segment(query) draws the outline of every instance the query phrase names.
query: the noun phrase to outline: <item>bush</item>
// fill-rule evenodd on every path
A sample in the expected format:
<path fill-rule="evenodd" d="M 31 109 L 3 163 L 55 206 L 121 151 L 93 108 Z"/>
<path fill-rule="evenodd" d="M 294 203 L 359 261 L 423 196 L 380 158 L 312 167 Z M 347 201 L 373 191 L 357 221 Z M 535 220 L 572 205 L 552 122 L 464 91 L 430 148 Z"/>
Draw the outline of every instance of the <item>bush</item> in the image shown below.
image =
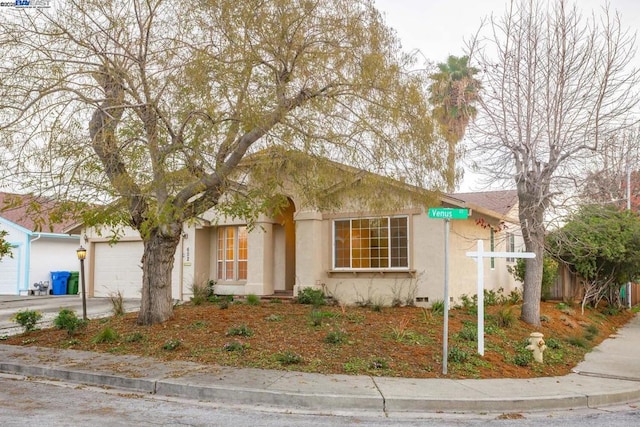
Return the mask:
<path fill-rule="evenodd" d="M 109 299 L 112 305 L 112 311 L 115 316 L 122 316 L 125 314 L 124 303 L 124 299 L 122 294 L 119 289 L 117 292 L 109 294 Z"/>
<path fill-rule="evenodd" d="M 73 335 L 80 329 L 86 327 L 87 322 L 83 319 L 78 318 L 75 312 L 69 309 L 64 308 L 59 311 L 58 316 L 54 319 L 53 323 L 55 327 L 62 330 L 66 330 L 69 336 Z"/>
<path fill-rule="evenodd" d="M 242 325 L 235 327 L 231 328 L 227 331 L 226 336 L 240 336 L 249 337 L 253 335 L 253 331 L 249 328 L 248 328 L 246 324 L 242 324 Z"/>
<path fill-rule="evenodd" d="M 238 351 L 241 352 L 245 350 L 248 346 L 248 345 L 243 343 L 239 341 L 232 341 L 227 343 L 223 345 L 223 350 L 230 352 L 234 352 Z"/>
<path fill-rule="evenodd" d="M 181 345 L 181 341 L 178 339 L 171 339 L 163 344 L 162 348 L 165 350 L 171 351 L 176 349 L 177 348 Z"/>
<path fill-rule="evenodd" d="M 128 343 L 140 342 L 144 339 L 144 335 L 143 334 L 139 332 L 135 332 L 124 337 L 124 341 Z"/>
<path fill-rule="evenodd" d="M 277 361 L 283 365 L 299 364 L 303 362 L 303 358 L 299 355 L 290 351 L 286 351 L 281 353 L 277 353 L 275 357 Z"/>
<path fill-rule="evenodd" d="M 473 295 L 472 298 L 465 294 L 464 294 L 460 297 L 462 305 L 462 308 L 470 314 L 474 314 L 473 315 L 477 314 L 477 295 Z"/>
<path fill-rule="evenodd" d="M 316 306 L 321 306 L 326 304 L 325 296 L 323 291 L 319 289 L 315 289 L 310 287 L 308 287 L 301 290 L 298 294 L 296 299 L 298 303 L 302 304 L 306 304 Z"/>
<path fill-rule="evenodd" d="M 565 341 L 571 345 L 575 347 L 584 348 L 588 348 L 589 346 L 587 342 L 584 338 L 580 337 L 577 337 L 573 336 L 575 337 L 570 337 Z"/>
<path fill-rule="evenodd" d="M 467 361 L 469 359 L 470 355 L 468 352 L 458 347 L 452 347 L 449 351 L 448 357 L 448 361 L 456 363 L 463 363 Z"/>
<path fill-rule="evenodd" d="M 42 313 L 32 310 L 24 310 L 26 311 L 21 311 L 15 314 L 12 319 L 19 324 L 24 328 L 24 332 L 30 332 L 36 329 L 36 325 L 38 321 L 42 319 Z"/>
<path fill-rule="evenodd" d="M 502 296 L 503 289 L 501 288 L 497 291 L 484 289 L 484 306 L 495 306 L 503 303 L 504 298 Z"/>
<path fill-rule="evenodd" d="M 516 317 L 513 312 L 513 307 L 505 307 L 498 311 L 496 315 L 496 322 L 499 327 L 505 328 L 509 328 L 514 325 L 516 321 Z"/>
<path fill-rule="evenodd" d="M 254 294 L 248 294 L 246 297 L 246 301 L 248 305 L 250 305 L 255 306 L 260 305 L 260 297 Z"/>
<path fill-rule="evenodd" d="M 552 337 L 545 340 L 545 343 L 549 349 L 559 349 L 562 347 L 560 341 L 557 339 Z"/>
<path fill-rule="evenodd" d="M 463 328 L 457 335 L 459 339 L 467 341 L 477 341 L 478 337 L 478 335 L 477 328 L 473 325 L 469 324 L 465 324 Z"/>
<path fill-rule="evenodd" d="M 331 331 L 325 336 L 324 341 L 325 343 L 334 344 L 341 344 L 345 342 L 346 342 L 347 336 L 346 332 L 340 331 Z"/>
<path fill-rule="evenodd" d="M 194 284 L 190 287 L 193 295 L 190 300 L 193 305 L 200 305 L 208 300 L 212 296 L 214 295 L 214 286 L 215 282 L 211 281 L 198 284 Z"/>
<path fill-rule="evenodd" d="M 432 314 L 443 315 L 444 313 L 444 305 L 445 305 L 443 300 L 437 300 L 432 303 L 431 310 Z"/>
<path fill-rule="evenodd" d="M 532 361 L 533 359 L 533 355 L 530 351 L 526 350 L 522 350 L 524 351 L 520 351 L 514 356 L 513 361 L 514 364 L 521 367 L 525 367 L 529 365 Z"/>
<path fill-rule="evenodd" d="M 117 341 L 118 335 L 116 331 L 109 327 L 105 327 L 92 339 L 92 343 L 96 344 L 101 343 L 109 343 Z"/>
<path fill-rule="evenodd" d="M 585 332 L 585 337 L 588 341 L 592 341 L 599 333 L 598 329 L 595 325 L 591 324 L 586 327 Z"/>

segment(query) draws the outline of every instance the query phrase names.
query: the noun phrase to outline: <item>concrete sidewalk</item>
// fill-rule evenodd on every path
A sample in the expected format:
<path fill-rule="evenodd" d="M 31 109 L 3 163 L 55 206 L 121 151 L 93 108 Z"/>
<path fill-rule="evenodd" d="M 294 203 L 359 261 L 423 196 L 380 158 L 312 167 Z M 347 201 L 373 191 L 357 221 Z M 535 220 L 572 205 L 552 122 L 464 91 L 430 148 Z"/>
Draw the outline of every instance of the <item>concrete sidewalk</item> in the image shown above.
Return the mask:
<path fill-rule="evenodd" d="M 241 369 L 203 365 L 186 362 L 161 362 L 148 358 L 45 348 L 0 345 L 0 372 L 115 388 L 152 394 L 280 410 L 333 414 L 367 412 L 391 415 L 408 414 L 415 415 L 439 412 L 521 412 L 601 407 L 640 400 L 640 361 L 637 356 L 640 350 L 640 317 L 636 316 L 630 323 L 591 352 L 572 374 L 566 376 L 516 380 L 508 379 L 470 380 L 438 379 L 420 379 L 314 374 L 271 370 Z"/>

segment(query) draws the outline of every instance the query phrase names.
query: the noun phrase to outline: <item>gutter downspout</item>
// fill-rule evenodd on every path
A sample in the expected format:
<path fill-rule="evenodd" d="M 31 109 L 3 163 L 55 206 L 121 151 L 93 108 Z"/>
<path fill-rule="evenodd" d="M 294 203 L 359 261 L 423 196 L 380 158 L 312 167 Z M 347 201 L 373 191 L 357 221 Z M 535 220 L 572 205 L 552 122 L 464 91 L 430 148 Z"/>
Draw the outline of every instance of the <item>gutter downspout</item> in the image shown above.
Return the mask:
<path fill-rule="evenodd" d="M 30 277 L 31 250 L 31 243 L 37 241 L 42 237 L 42 233 L 33 233 L 37 236 L 33 239 L 29 238 L 26 246 L 25 253 L 26 258 L 25 263 L 25 284 L 26 286 L 24 290 L 29 291 Z"/>

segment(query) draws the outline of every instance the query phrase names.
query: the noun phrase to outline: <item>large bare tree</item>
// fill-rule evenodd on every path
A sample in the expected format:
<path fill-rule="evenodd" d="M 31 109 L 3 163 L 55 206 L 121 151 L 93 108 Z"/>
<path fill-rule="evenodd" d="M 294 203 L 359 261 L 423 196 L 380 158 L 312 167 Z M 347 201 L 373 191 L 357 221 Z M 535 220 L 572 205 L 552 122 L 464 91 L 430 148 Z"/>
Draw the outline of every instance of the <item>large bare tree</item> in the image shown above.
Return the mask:
<path fill-rule="evenodd" d="M 2 176 L 5 184 L 91 203 L 84 213 L 85 224 L 129 225 L 139 230 L 144 242 L 142 296 L 139 324 L 161 323 L 172 315 L 171 271 L 183 224 L 242 191 L 237 168 L 249 154 L 271 147 L 295 150 L 417 183 L 444 187 L 440 169 L 446 162 L 433 142 L 433 130 L 429 116 L 426 72 L 411 72 L 414 58 L 402 54 L 395 33 L 387 27 L 370 0 L 206 0 L 192 3 L 174 0 L 66 0 L 47 10 L 4 8 L 0 21 L 0 125 Z M 236 203 L 239 215 L 262 203 Z"/>
<path fill-rule="evenodd" d="M 626 124 L 639 100 L 634 87 L 638 80 L 638 73 L 629 66 L 635 52 L 635 37 L 622 27 L 619 15 L 605 8 L 592 15 L 582 15 L 577 7 L 564 0 L 545 1 L 524 0 L 509 2 L 503 16 L 490 18 L 487 35 L 474 40 L 471 63 L 484 72 L 476 125 L 471 138 L 478 166 L 495 179 L 516 182 L 519 201 L 519 217 L 526 250 L 536 254 L 536 259 L 527 259 L 524 289 L 523 320 L 533 325 L 540 325 L 540 301 L 546 214 L 555 199 L 567 190 L 566 183 L 575 184 L 583 174 L 587 160 L 601 149 L 603 141 Z"/>

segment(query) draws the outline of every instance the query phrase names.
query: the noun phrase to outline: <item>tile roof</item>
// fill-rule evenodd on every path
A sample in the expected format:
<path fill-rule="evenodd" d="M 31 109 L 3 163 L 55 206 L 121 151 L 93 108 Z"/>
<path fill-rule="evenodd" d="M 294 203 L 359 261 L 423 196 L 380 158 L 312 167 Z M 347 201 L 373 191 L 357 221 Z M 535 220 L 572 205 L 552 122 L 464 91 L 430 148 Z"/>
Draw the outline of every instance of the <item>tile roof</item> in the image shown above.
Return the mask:
<path fill-rule="evenodd" d="M 50 223 L 48 214 L 55 206 L 54 201 L 41 197 L 0 192 L 0 217 L 20 226 L 27 229 L 32 232 L 37 232 L 61 234 L 66 234 L 63 230 L 75 221 L 69 220 L 59 223 Z"/>
<path fill-rule="evenodd" d="M 452 197 L 489 209 L 502 215 L 507 215 L 515 205 L 517 207 L 518 201 L 517 190 L 498 190 L 496 191 L 457 193 L 451 194 Z"/>

